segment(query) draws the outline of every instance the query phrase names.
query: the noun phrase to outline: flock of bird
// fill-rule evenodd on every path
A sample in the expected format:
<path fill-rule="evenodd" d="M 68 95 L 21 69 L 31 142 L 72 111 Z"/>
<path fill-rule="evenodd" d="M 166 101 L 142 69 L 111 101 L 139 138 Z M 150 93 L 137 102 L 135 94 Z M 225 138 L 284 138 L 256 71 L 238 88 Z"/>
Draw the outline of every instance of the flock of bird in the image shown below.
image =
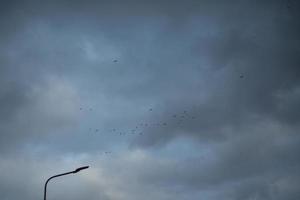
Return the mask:
<path fill-rule="evenodd" d="M 116 128 L 112 128 L 111 130 L 107 131 L 103 131 L 103 133 L 107 132 L 116 134 L 117 135 L 121 136 L 130 135 L 134 135 L 143 136 L 144 134 L 144 130 L 155 126 L 156 127 L 167 127 L 169 124 L 167 122 L 163 122 L 151 123 L 144 122 L 138 124 L 133 128 L 128 131 L 123 131 L 119 130 Z M 176 113 L 170 116 L 174 120 L 167 120 L 172 122 L 176 121 L 176 124 L 180 125 L 181 124 L 186 120 L 192 120 L 196 119 L 196 115 L 190 115 L 187 110 L 184 110 L 184 111 L 180 113 Z M 101 133 L 99 129 L 97 128 L 95 129 L 89 128 L 89 132 L 100 133 Z M 287 0 L 287 5 L 288 9 L 290 9 L 293 2 L 291 0 Z M 244 78 L 244 74 L 240 74 L 239 76 L 240 80 Z M 112 152 L 110 151 L 106 151 L 102 153 L 105 154 L 111 154 Z M 153 108 L 149 108 L 148 112 L 153 112 Z M 115 59 L 114 58 L 113 63 L 117 63 L 118 61 L 119 60 Z M 88 108 L 89 112 L 90 111 L 94 110 L 92 108 Z M 81 106 L 79 110 L 84 110 Z M 172 126 L 174 125 L 173 123 Z"/>
<path fill-rule="evenodd" d="M 137 135 L 141 136 L 144 135 L 144 129 L 148 129 L 152 127 L 166 127 L 169 125 L 168 122 L 164 121 L 159 121 L 161 122 L 152 123 L 146 122 L 142 122 L 138 124 L 137 124 L 132 128 L 126 131 L 115 128 L 112 128 L 108 130 L 105 130 L 101 131 L 97 128 L 89 128 L 89 132 L 100 133 L 111 133 L 122 136 L 129 135 Z M 172 120 L 177 122 L 176 123 L 176 124 L 180 125 L 181 124 L 185 121 L 183 120 L 192 119 L 196 119 L 196 116 L 194 115 L 189 115 L 188 111 L 187 110 L 183 110 L 185 111 L 171 115 L 169 116 L 174 119 Z M 147 111 L 152 112 L 153 112 L 153 108 L 151 108 Z M 89 108 L 87 110 L 91 111 L 93 109 Z M 82 106 L 81 108 L 80 106 L 80 110 L 83 110 Z"/>
<path fill-rule="evenodd" d="M 113 134 L 117 136 L 142 136 L 149 132 L 148 130 L 152 128 L 165 128 L 169 126 L 169 125 L 174 126 L 174 123 L 178 125 L 181 125 L 186 120 L 192 120 L 196 119 L 196 115 L 192 115 L 186 110 L 182 111 L 184 112 L 174 114 L 169 116 L 169 119 L 166 121 L 161 121 L 153 123 L 147 122 L 142 122 L 135 125 L 132 128 L 125 131 L 121 129 L 116 128 L 112 128 L 107 130 L 101 130 L 101 132 L 99 128 L 89 128 L 89 132 L 97 134 L 97 133 L 102 134 Z M 101 155 L 108 155 L 112 153 L 111 151 L 106 151 Z M 80 110 L 86 110 L 90 111 L 93 109 L 89 108 L 85 109 L 81 107 L 80 106 Z M 148 112 L 154 112 L 154 108 L 149 108 Z"/>
<path fill-rule="evenodd" d="M 129 130 L 125 131 L 120 129 L 114 128 L 112 128 L 108 130 L 104 130 L 100 131 L 99 128 L 89 128 L 89 132 L 96 133 L 106 133 L 113 134 L 121 136 L 132 135 L 143 136 L 146 130 L 156 127 L 160 127 L 164 128 L 169 126 L 171 124 L 172 126 L 176 125 L 176 124 L 180 126 L 180 125 L 189 120 L 195 120 L 197 117 L 193 111 L 183 110 L 182 112 L 171 114 L 167 120 L 165 121 L 160 121 L 155 123 L 143 122 L 140 123 L 135 125 L 134 127 Z M 90 111 L 94 110 L 91 108 L 87 108 L 79 107 L 80 111 L 86 110 Z M 149 107 L 148 112 L 154 112 L 154 108 L 150 108 Z M 102 153 L 105 154 L 110 154 L 113 152 L 109 151 L 106 151 Z M 243 79 L 245 75 L 241 74 L 240 73 L 239 78 Z M 112 61 L 115 63 L 119 61 L 116 59 Z"/>

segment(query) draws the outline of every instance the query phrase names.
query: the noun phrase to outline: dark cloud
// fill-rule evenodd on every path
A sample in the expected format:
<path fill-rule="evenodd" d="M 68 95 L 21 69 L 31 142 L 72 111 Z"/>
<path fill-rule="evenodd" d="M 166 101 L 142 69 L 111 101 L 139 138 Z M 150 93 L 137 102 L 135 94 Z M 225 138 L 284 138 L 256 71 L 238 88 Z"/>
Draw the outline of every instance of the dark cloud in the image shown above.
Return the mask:
<path fill-rule="evenodd" d="M 299 199 L 299 160 L 296 155 L 299 151 L 299 113 L 296 109 L 300 106 L 299 33 L 299 4 L 295 1 L 228 1 L 222 3 L 215 1 L 77 1 L 3 1 L 0 10 L 0 111 L 0 170 L 11 170 L 11 175 L 5 174 L 0 175 L 0 192 L 4 199 L 29 199 L 38 198 L 45 178 L 57 172 L 60 168 L 68 170 L 71 166 L 88 163 L 93 165 L 88 174 L 79 176 L 80 182 L 75 181 L 76 176 L 56 182 L 50 192 L 55 197 L 61 196 L 65 199 L 198 199 Z"/>
<path fill-rule="evenodd" d="M 185 191 L 190 190 L 196 190 L 201 191 L 214 190 L 220 192 L 219 196 L 228 199 L 249 199 L 253 198 L 262 199 L 280 199 L 283 197 L 289 199 L 293 199 L 298 195 L 296 191 L 300 189 L 296 183 L 299 178 L 298 168 L 300 163 L 297 155 L 299 151 L 299 136 L 295 136 L 295 132 L 288 134 L 288 130 L 272 125 L 265 126 L 266 122 L 263 122 L 261 127 L 238 136 L 213 149 L 213 153 L 204 153 L 204 156 L 199 156 L 200 152 L 206 152 L 205 146 L 200 146 L 200 151 L 193 158 L 164 163 L 156 162 L 155 166 L 149 168 L 152 170 L 146 170 L 141 173 L 142 180 L 150 184 L 158 185 L 166 189 L 171 186 L 177 190 L 181 190 L 178 188 L 185 188 Z M 288 187 L 292 190 L 289 192 L 285 191 Z M 193 156 L 196 152 L 190 152 Z M 287 178 L 291 176 L 295 178 Z"/>
<path fill-rule="evenodd" d="M 199 73 L 200 80 L 204 73 L 205 87 L 198 86 L 198 90 L 191 88 L 186 93 L 180 92 L 167 106 L 168 111 L 166 116 L 162 116 L 162 121 L 169 121 L 172 127 L 162 130 L 153 130 L 153 135 L 147 138 L 147 142 L 153 144 L 157 137 L 157 142 L 161 141 L 163 137 L 171 137 L 180 134 L 191 134 L 202 139 L 208 136 L 216 139 L 220 137 L 223 129 L 230 129 L 241 128 L 242 124 L 256 123 L 255 119 L 259 121 L 263 118 L 269 118 L 283 124 L 299 125 L 299 117 L 295 109 L 299 100 L 299 60 L 296 52 L 300 52 L 297 45 L 299 29 L 297 20 L 287 17 L 282 8 L 278 5 L 266 13 L 258 7 L 253 7 L 244 12 L 252 12 L 252 14 L 239 16 L 234 13 L 227 13 L 225 18 L 212 22 L 217 28 L 213 29 L 214 33 L 194 39 L 192 43 L 198 45 L 193 50 L 193 55 L 197 56 L 203 62 L 202 66 L 193 66 L 193 73 Z M 183 112 L 183 108 L 177 105 L 179 100 L 187 98 L 191 102 L 184 106 L 189 108 L 190 116 L 197 115 L 197 121 L 187 117 L 181 121 L 183 125 L 179 126 L 173 122 L 178 120 L 170 117 L 170 112 L 177 113 Z M 198 97 L 203 95 L 209 96 L 203 100 Z M 207 69 L 198 70 L 205 65 L 208 65 Z M 189 63 L 191 67 L 194 60 Z M 243 78 L 238 75 L 243 73 Z M 286 96 L 290 96 L 288 101 Z"/>

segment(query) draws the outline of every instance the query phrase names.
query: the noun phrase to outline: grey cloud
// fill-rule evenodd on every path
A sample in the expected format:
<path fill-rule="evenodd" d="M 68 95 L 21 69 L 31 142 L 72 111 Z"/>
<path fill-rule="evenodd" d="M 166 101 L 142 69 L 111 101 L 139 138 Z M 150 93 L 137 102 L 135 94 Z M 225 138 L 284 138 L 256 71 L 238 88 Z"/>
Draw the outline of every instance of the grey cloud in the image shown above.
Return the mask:
<path fill-rule="evenodd" d="M 202 139 L 206 138 L 207 134 L 214 138 L 217 133 L 221 133 L 223 129 L 231 129 L 240 128 L 244 124 L 253 123 L 255 119 L 266 118 L 274 119 L 283 124 L 300 124 L 296 109 L 298 100 L 299 76 L 299 59 L 296 55 L 299 50 L 295 44 L 298 40 L 298 21 L 293 18 L 287 17 L 280 6 L 273 6 L 267 13 L 253 6 L 251 14 L 239 16 L 228 12 L 226 18 L 214 21 L 216 29 L 214 34 L 194 39 L 193 55 L 198 56 L 203 61 L 202 68 L 207 64 L 207 70 L 198 70 L 202 67 L 195 67 L 191 73 L 199 73 L 199 79 L 204 78 L 204 83 L 198 81 L 198 85 L 205 84 L 206 88 L 198 86 L 198 91 L 193 88 L 188 89 L 188 93 L 181 93 L 170 101 L 168 111 L 172 109 L 174 114 L 182 112 L 184 109 L 178 107 L 177 99 L 194 98 L 191 104 L 185 105 L 192 115 L 197 115 L 197 120 L 188 120 L 180 127 L 174 124 L 169 113 L 160 120 L 170 122 L 170 128 L 161 130 L 148 130 L 153 134 L 146 139 L 148 143 L 154 144 L 162 140 L 168 140 L 180 132 L 187 135 L 191 134 Z M 197 99 L 195 94 L 208 96 L 205 101 Z M 224 137 L 223 134 L 219 134 L 220 138 Z M 289 101 L 286 96 L 290 96 Z M 184 97 L 178 96 L 184 94 Z"/>
<path fill-rule="evenodd" d="M 142 172 L 141 174 L 142 180 L 149 184 L 157 185 L 163 188 L 168 188 L 171 184 L 175 188 L 186 188 L 184 191 L 193 190 L 199 190 L 204 191 L 208 190 L 219 191 L 221 196 L 226 199 L 249 199 L 253 198 L 262 199 L 280 199 L 282 198 L 293 199 L 297 197 L 299 189 L 297 182 L 299 178 L 298 168 L 300 163 L 298 158 L 299 146 L 299 138 L 295 130 L 290 132 L 290 130 L 271 125 L 266 127 L 267 122 L 263 122 L 261 127 L 235 137 L 220 145 L 216 145 L 212 160 L 199 156 L 192 159 L 180 160 L 163 163 L 156 162 L 153 167 Z M 287 193 L 288 187 L 291 191 Z"/>
<path fill-rule="evenodd" d="M 299 4 L 295 1 L 287 5 L 285 1 L 229 1 L 222 3 L 215 1 L 151 1 L 106 2 L 100 1 L 29 1 L 25 2 L 7 1 L 1 6 L 0 89 L 0 134 L 1 155 L 11 156 L 11 166 L 24 165 L 24 169 L 33 169 L 37 166 L 53 168 L 58 154 L 70 158 L 67 152 L 89 154 L 89 159 L 95 162 L 95 174 L 82 182 L 88 186 L 63 198 L 146 199 L 198 199 L 202 197 L 209 199 L 295 199 L 299 196 L 298 179 L 299 160 L 297 156 L 299 141 L 299 80 Z M 0 192 L 7 199 L 19 198 L 17 193 L 13 193 L 11 188 L 17 187 L 25 199 L 39 198 L 29 186 L 38 190 L 36 184 L 43 183 L 41 168 L 27 173 L 40 178 L 34 182 L 30 182 L 28 188 L 23 189 L 27 175 L 20 179 L 1 175 Z M 176 158 L 181 149 L 175 149 L 171 157 L 165 158 L 161 155 L 175 140 L 185 138 L 196 141 L 199 147 L 191 153 L 196 157 Z M 14 148 L 21 157 L 39 150 L 47 147 L 48 160 L 41 160 L 46 165 L 41 166 L 34 162 L 30 165 L 19 163 L 14 153 L 6 153 Z M 148 127 L 139 127 L 144 135 L 119 137 L 106 133 L 113 128 L 126 131 L 141 123 L 147 123 Z M 142 159 L 138 156 L 125 160 L 130 151 L 157 152 L 155 159 Z M 112 156 L 99 161 L 106 163 L 104 167 L 97 162 L 96 152 L 106 149 L 114 149 Z M 204 159 L 197 155 L 203 150 L 203 144 L 212 149 L 213 154 Z M 55 196 L 65 195 L 57 186 L 52 192 Z M 99 134 L 88 132 L 89 128 L 99 129 Z M 1 168 L 10 161 L 1 159 L 0 164 Z M 72 183 L 66 191 L 72 191 L 71 187 L 80 187 Z M 20 173 L 18 168 L 9 167 L 15 172 Z M 97 182 L 102 178 L 106 178 L 104 183 Z M 123 155 L 119 151 L 125 152 L 122 158 L 113 156 Z M 80 106 L 85 109 L 80 113 Z M 94 111 L 87 111 L 91 106 Z M 270 123 L 271 127 L 263 128 Z M 127 146 L 135 147 L 128 150 Z"/>
<path fill-rule="evenodd" d="M 8 86 L 8 91 L 1 92 L 1 106 L 3 106 L 1 120 L 0 119 L 1 127 L 1 148 L 3 151 L 16 149 L 16 145 L 22 148 L 22 143 L 27 140 L 41 137 L 42 138 L 49 134 L 53 134 L 58 131 L 57 135 L 63 130 L 75 125 L 79 117 L 73 114 L 78 107 L 78 96 L 71 86 L 67 83 L 58 79 L 50 78 L 50 80 L 44 82 L 37 86 L 28 88 L 17 85 Z"/>

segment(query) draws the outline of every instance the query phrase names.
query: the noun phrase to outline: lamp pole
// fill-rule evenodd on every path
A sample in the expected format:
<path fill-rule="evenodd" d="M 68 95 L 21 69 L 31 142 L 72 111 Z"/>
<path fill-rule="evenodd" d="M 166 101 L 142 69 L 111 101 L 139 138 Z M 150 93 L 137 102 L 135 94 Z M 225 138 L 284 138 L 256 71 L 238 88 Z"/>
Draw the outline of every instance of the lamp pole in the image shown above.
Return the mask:
<path fill-rule="evenodd" d="M 77 173 L 82 170 L 89 168 L 89 166 L 86 166 L 78 168 L 76 170 L 60 174 L 52 176 L 53 177 L 48 178 L 45 184 L 44 189 L 44 200 L 46 200 L 47 185 L 50 180 L 54 178 L 70 174 L 74 174 Z"/>

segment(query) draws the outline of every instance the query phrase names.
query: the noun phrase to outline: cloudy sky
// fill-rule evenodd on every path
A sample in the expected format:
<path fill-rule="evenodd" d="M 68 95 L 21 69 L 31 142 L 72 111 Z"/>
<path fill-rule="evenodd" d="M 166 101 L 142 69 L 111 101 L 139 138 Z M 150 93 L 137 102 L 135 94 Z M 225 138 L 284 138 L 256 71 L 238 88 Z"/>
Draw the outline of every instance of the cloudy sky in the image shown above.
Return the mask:
<path fill-rule="evenodd" d="M 237 0 L 221 1 L 212 0 L 158 1 L 98 1 L 86 0 L 12 1 L 1 1 L 0 12 L 0 200 L 31 200 L 43 198 L 43 189 L 46 179 L 55 174 L 65 172 L 88 164 L 90 168 L 77 174 L 55 179 L 48 185 L 48 200 L 141 200 L 205 200 L 300 200 L 300 111 L 300 11 L 300 4 L 296 0 L 258 1 Z"/>

